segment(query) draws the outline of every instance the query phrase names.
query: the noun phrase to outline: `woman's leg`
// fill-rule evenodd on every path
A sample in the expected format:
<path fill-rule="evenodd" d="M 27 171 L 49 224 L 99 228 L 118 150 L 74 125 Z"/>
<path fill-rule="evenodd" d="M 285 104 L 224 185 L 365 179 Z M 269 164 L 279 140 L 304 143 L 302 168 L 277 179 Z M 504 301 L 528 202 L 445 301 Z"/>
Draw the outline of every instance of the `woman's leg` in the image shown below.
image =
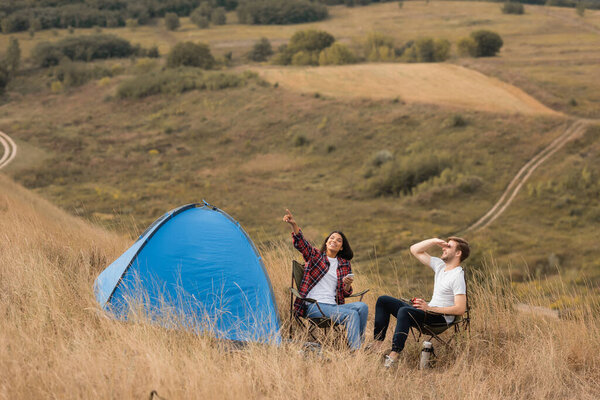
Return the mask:
<path fill-rule="evenodd" d="M 390 315 L 396 316 L 400 308 L 409 306 L 408 304 L 398 299 L 388 296 L 380 296 L 377 300 L 375 313 L 374 336 L 375 340 L 383 341 L 385 338 L 390 319 Z"/>
<path fill-rule="evenodd" d="M 360 348 L 362 343 L 360 332 L 360 317 L 358 312 L 347 304 L 343 305 L 324 304 L 318 303 L 325 316 L 330 318 L 337 323 L 345 325 L 347 338 L 351 349 L 356 350 Z M 307 317 L 322 317 L 321 313 L 316 305 L 312 304 L 307 307 Z"/>
<path fill-rule="evenodd" d="M 343 305 L 358 312 L 359 318 L 359 332 L 362 343 L 364 340 L 365 331 L 368 317 L 368 305 L 363 302 L 353 302 Z"/>

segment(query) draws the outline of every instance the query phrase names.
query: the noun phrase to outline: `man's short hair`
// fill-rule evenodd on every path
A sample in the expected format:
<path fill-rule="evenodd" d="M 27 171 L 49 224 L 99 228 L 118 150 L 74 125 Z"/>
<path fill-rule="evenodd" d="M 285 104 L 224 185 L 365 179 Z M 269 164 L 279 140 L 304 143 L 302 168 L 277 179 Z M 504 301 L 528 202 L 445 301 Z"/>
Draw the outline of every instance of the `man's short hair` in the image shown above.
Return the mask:
<path fill-rule="evenodd" d="M 461 252 L 460 260 L 461 262 L 468 258 L 470 254 L 470 249 L 469 244 L 465 239 L 458 237 L 449 237 L 447 241 L 454 241 L 457 243 L 457 247 Z"/>

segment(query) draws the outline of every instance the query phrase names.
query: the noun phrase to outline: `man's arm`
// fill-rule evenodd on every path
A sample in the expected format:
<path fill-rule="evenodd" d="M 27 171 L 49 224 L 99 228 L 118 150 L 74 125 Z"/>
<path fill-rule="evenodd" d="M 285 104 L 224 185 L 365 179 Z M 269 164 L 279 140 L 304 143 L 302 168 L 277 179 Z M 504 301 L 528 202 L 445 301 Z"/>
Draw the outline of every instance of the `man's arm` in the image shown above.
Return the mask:
<path fill-rule="evenodd" d="M 431 238 L 433 239 L 428 239 L 415 244 L 410 247 L 410 251 L 412 255 L 416 257 L 420 262 L 430 267 L 431 256 L 425 251 L 435 245 L 442 247 L 448 246 L 448 243 L 440 239 L 436 238 Z"/>
<path fill-rule="evenodd" d="M 466 311 L 466 295 L 462 294 L 454 295 L 454 305 L 450 307 L 430 307 L 425 301 L 421 299 L 417 299 L 416 302 L 415 307 L 424 311 L 429 311 L 438 313 L 442 314 L 453 315 L 463 315 Z"/>

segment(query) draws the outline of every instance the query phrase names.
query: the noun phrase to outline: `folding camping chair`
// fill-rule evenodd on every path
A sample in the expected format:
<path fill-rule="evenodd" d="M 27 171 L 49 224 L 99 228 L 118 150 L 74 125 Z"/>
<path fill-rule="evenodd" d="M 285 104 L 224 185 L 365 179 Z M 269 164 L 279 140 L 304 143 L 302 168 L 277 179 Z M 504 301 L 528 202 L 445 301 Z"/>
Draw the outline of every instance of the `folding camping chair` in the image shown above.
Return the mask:
<path fill-rule="evenodd" d="M 412 334 L 416 341 L 419 341 L 422 335 L 429 336 L 428 341 L 434 339 L 448 347 L 449 347 L 452 340 L 462 331 L 470 334 L 470 307 L 469 302 L 466 270 L 462 268 L 465 273 L 466 301 L 466 310 L 464 314 L 459 316 L 455 316 L 454 320 L 451 324 L 441 323 L 425 323 L 415 327 L 411 327 Z M 452 328 L 454 330 L 453 334 L 446 340 L 442 339 L 439 335 Z M 437 315 L 443 315 L 430 311 L 426 311 L 426 314 Z M 418 337 L 415 333 L 416 330 L 418 333 Z"/>
<path fill-rule="evenodd" d="M 294 320 L 300 326 L 307 331 L 314 341 L 319 342 L 315 334 L 315 330 L 320 329 L 326 337 L 330 329 L 337 333 L 341 333 L 342 331 L 340 324 L 325 316 L 319 304 L 316 300 L 310 298 L 302 297 L 298 291 L 301 284 L 305 266 L 293 259 L 292 264 L 292 276 L 290 289 L 290 324 L 289 337 L 292 337 Z M 316 317 L 312 318 L 306 317 L 300 317 L 294 314 L 294 298 L 299 298 L 306 302 L 315 304 L 321 313 L 322 317 Z M 362 301 L 363 297 L 370 289 L 367 289 L 345 298 L 354 298 L 359 297 L 359 301 Z"/>

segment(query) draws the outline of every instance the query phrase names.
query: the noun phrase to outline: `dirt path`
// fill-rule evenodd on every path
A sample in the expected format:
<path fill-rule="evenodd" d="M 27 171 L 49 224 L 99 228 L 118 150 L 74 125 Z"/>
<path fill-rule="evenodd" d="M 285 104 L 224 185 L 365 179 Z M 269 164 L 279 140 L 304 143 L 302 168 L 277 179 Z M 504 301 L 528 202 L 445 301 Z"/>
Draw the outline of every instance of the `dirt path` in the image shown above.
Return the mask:
<path fill-rule="evenodd" d="M 4 133 L 0 131 L 0 144 L 3 148 L 2 156 L 0 159 L 0 170 L 7 165 L 16 157 L 17 151 L 17 147 L 13 140 L 9 136 Z"/>
<path fill-rule="evenodd" d="M 463 234 L 467 232 L 473 232 L 488 226 L 498 218 L 507 208 L 516 196 L 532 173 L 545 161 L 570 141 L 582 135 L 590 124 L 598 121 L 579 119 L 569 125 L 565 132 L 558 137 L 550 144 L 531 159 L 522 167 L 514 178 L 510 182 L 498 201 L 487 213 L 474 223 L 464 230 L 456 234 Z"/>

